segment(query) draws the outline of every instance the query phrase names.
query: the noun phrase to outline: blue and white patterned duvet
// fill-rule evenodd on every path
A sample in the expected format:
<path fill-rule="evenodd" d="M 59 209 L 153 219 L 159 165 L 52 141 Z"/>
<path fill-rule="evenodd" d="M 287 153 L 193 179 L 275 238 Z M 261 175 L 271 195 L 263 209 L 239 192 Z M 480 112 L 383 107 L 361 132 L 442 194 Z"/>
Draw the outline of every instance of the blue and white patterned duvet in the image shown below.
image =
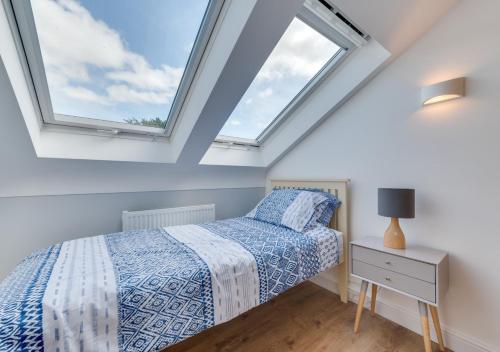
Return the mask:
<path fill-rule="evenodd" d="M 210 327 L 226 321 L 270 299 L 293 286 L 340 262 L 342 245 L 341 233 L 319 226 L 306 233 L 302 233 L 245 217 L 199 225 L 174 226 L 163 229 L 135 231 L 85 238 L 51 246 L 24 259 L 0 285 L 0 351 L 28 350 L 33 351 L 147 351 L 165 348 Z"/>

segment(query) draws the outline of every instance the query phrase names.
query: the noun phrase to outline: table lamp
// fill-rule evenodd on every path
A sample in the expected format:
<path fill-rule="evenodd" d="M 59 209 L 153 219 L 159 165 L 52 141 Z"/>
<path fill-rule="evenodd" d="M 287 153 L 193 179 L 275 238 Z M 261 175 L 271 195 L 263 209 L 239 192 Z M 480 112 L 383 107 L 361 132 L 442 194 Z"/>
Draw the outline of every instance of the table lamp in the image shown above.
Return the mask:
<path fill-rule="evenodd" d="M 389 248 L 400 249 L 405 249 L 406 246 L 404 234 L 399 224 L 399 218 L 415 218 L 415 189 L 378 188 L 378 214 L 387 217 L 391 217 L 391 222 L 384 235 L 384 246 Z"/>

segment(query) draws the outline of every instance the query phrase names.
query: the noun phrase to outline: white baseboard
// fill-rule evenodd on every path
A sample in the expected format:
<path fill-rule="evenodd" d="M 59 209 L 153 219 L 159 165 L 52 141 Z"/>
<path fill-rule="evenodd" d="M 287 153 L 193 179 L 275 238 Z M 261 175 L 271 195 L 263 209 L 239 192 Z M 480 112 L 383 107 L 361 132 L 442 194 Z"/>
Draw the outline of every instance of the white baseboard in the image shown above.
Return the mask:
<path fill-rule="evenodd" d="M 379 297 L 377 297 L 376 311 L 379 315 L 421 335 L 421 329 L 420 320 L 417 309 L 411 310 L 405 307 Z M 456 352 L 494 352 L 498 351 L 492 347 L 487 345 L 475 338 L 442 324 L 442 328 L 446 347 Z M 337 282 L 330 276 L 323 276 L 320 274 L 309 281 L 337 294 L 339 293 Z M 360 284 L 358 280 L 352 279 L 349 285 L 349 300 L 357 304 L 359 294 Z M 370 302 L 370 298 L 368 295 L 365 304 L 368 309 Z M 434 330 L 431 337 L 433 341 L 437 341 Z"/>

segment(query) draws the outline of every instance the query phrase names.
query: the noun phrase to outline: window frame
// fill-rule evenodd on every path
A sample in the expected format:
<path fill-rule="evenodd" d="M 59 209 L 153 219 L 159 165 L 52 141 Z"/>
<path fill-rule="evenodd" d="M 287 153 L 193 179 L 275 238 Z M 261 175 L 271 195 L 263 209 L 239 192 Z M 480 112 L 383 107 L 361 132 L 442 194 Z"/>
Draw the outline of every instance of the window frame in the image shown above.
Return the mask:
<path fill-rule="evenodd" d="M 225 0 L 208 0 L 208 4 L 196 36 L 181 79 L 169 111 L 165 128 L 136 125 L 94 118 L 57 114 L 53 112 L 49 89 L 46 74 L 31 6 L 30 0 L 2 0 L 23 66 L 32 99 L 41 127 L 50 126 L 75 129 L 99 133 L 104 131 L 113 135 L 129 134 L 137 136 L 158 137 L 169 138 L 178 120 L 205 53 L 209 46 L 209 42 L 220 16 Z"/>
<path fill-rule="evenodd" d="M 297 109 L 320 85 L 325 79 L 329 77 L 354 50 L 357 46 L 336 30 L 322 19 L 315 13 L 304 5 L 296 17 L 340 47 L 336 54 L 323 66 L 277 115 L 255 139 L 251 139 L 225 135 L 219 134 L 213 142 L 219 143 L 251 146 L 252 147 L 259 147 L 278 129 L 280 125 L 286 121 Z"/>

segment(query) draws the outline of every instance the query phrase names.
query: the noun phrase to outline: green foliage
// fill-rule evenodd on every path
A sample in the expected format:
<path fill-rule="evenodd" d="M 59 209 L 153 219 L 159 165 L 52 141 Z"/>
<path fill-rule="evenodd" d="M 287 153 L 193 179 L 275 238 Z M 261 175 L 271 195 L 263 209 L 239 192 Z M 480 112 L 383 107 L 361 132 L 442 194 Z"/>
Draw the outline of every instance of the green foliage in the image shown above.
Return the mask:
<path fill-rule="evenodd" d="M 152 127 L 165 128 L 166 124 L 166 120 L 163 120 L 158 117 L 155 118 L 145 119 L 144 118 L 140 120 L 136 118 L 132 118 L 124 119 L 125 122 L 129 124 L 135 125 L 139 125 Z"/>

